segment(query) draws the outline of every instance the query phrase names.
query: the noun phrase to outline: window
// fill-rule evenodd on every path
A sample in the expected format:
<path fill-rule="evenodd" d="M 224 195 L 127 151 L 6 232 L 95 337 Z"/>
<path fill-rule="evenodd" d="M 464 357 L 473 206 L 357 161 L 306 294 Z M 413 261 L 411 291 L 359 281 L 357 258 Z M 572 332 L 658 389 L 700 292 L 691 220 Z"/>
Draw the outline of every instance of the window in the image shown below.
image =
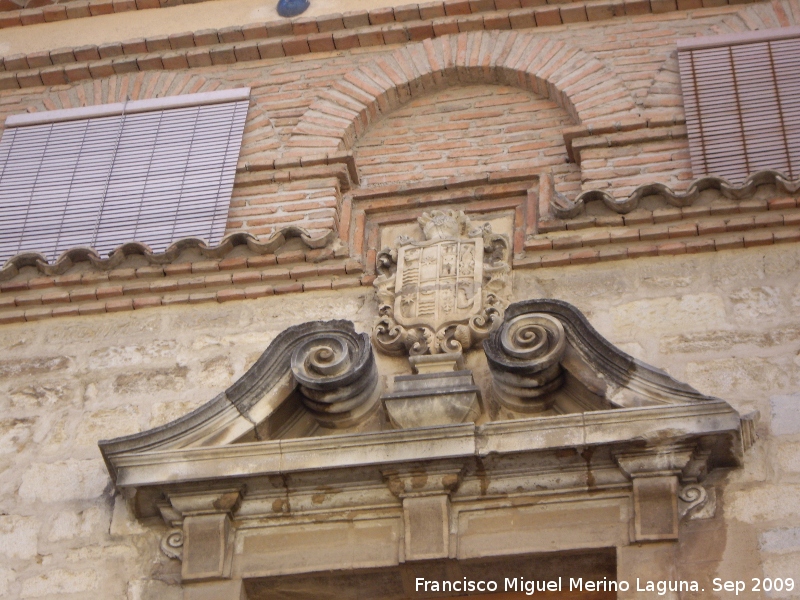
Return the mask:
<path fill-rule="evenodd" d="M 740 184 L 751 173 L 767 169 L 778 170 L 793 179 L 800 176 L 800 26 L 777 29 L 678 41 L 679 61 L 693 171 L 695 176 L 715 175 Z"/>
<path fill-rule="evenodd" d="M 53 261 L 64 251 L 77 246 L 92 246 L 103 256 L 122 243 L 135 240 L 149 245 L 155 251 L 164 250 L 172 241 L 189 236 L 205 238 L 210 244 L 218 243 L 224 232 L 248 104 L 249 88 L 73 109 L 8 116 L 0 144 L 0 263 L 22 251 L 38 251 Z"/>

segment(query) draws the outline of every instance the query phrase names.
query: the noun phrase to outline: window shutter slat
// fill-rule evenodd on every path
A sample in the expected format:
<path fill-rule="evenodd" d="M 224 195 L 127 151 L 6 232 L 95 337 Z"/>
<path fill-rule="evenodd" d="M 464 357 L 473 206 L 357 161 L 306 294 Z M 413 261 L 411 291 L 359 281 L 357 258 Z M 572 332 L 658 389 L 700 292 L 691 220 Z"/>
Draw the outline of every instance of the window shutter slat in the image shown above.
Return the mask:
<path fill-rule="evenodd" d="M 0 262 L 22 251 L 39 251 L 53 261 L 64 251 L 79 245 L 94 247 L 102 256 L 127 241 L 140 241 L 161 252 L 176 239 L 189 236 L 205 238 L 212 245 L 220 242 L 226 221 L 248 105 L 247 93 L 231 91 L 198 95 L 198 105 L 192 107 L 191 96 L 132 104 L 137 109 L 131 114 L 122 114 L 123 105 L 75 110 L 90 118 L 75 118 L 70 111 L 54 111 L 54 123 L 45 122 L 47 113 L 10 119 L 0 141 Z M 178 108 L 157 109 L 178 104 Z"/>
<path fill-rule="evenodd" d="M 695 176 L 718 175 L 739 183 L 756 170 L 776 169 L 795 179 L 800 173 L 800 137 L 795 133 L 800 115 L 800 28 L 783 28 L 777 30 L 679 41 L 678 62 L 685 101 L 687 126 L 692 167 Z"/>

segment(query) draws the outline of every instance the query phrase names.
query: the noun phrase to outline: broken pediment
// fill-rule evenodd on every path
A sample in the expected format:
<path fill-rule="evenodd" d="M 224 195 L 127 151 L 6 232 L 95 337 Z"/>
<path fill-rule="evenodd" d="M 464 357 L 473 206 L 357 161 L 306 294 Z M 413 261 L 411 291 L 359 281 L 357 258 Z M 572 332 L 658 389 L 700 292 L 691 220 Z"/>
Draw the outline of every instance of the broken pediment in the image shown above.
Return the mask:
<path fill-rule="evenodd" d="M 713 399 L 674 379 L 664 372 L 627 355 L 605 340 L 573 306 L 557 300 L 530 300 L 513 304 L 506 311 L 504 321 L 484 343 L 484 350 L 492 375 L 492 390 L 499 404 L 507 409 L 521 413 L 540 413 L 561 414 L 586 411 L 706 402 Z"/>
<path fill-rule="evenodd" d="M 620 351 L 599 335 L 575 307 L 557 300 L 529 300 L 509 305 L 482 344 L 488 368 L 468 369 L 484 359 L 477 347 L 466 363 L 461 352 L 419 353 L 408 358 L 412 372 L 395 376 L 391 387 L 379 372 L 368 333 L 357 333 L 351 321 L 310 322 L 291 327 L 276 337 L 256 363 L 228 389 L 192 413 L 157 429 L 98 443 L 115 484 L 139 518 L 161 517 L 168 527 L 160 546 L 165 555 L 181 560 L 184 583 L 262 581 L 272 573 L 325 571 L 335 567 L 313 541 L 326 534 L 336 540 L 337 555 L 355 556 L 346 568 L 391 567 L 403 562 L 483 556 L 485 540 L 471 550 L 469 521 L 486 518 L 495 524 L 489 530 L 503 549 L 514 532 L 497 525 L 521 518 L 531 531 L 519 540 L 520 553 L 607 547 L 638 541 L 676 540 L 681 520 L 714 514 L 715 489 L 702 483 L 714 468 L 738 466 L 753 436 L 753 420 L 744 419 L 723 400 L 706 396 Z M 576 526 L 598 531 L 594 539 L 577 530 L 551 539 L 535 532 L 538 510 L 555 510 L 565 500 Z M 288 566 L 287 543 L 304 562 L 300 567 Z M 594 524 L 595 515 L 613 515 L 607 524 Z M 448 523 L 457 523 L 457 533 L 451 534 Z"/>
<path fill-rule="evenodd" d="M 532 300 L 511 304 L 482 345 L 492 380 L 477 387 L 460 351 L 409 357 L 414 373 L 397 375 L 394 390 L 384 394 L 383 399 L 398 397 L 404 389 L 417 389 L 416 397 L 431 396 L 440 385 L 451 391 L 450 397 L 459 392 L 473 394 L 482 405 L 449 423 L 485 422 L 538 415 L 542 417 L 593 411 L 719 402 L 618 350 L 595 331 L 578 309 L 558 300 Z M 359 425 L 372 418 L 380 429 L 393 429 L 392 424 L 374 416 L 381 411 L 379 376 L 368 334 L 356 332 L 351 321 L 306 322 L 283 331 L 248 371 L 229 388 L 193 412 L 162 427 L 99 444 L 107 459 L 122 453 L 207 447 L 318 435 L 322 429 L 346 431 L 363 430 Z M 426 423 L 423 415 L 415 421 L 418 426 L 441 425 L 441 419 Z"/>
<path fill-rule="evenodd" d="M 726 434 L 719 460 L 735 463 L 742 442 L 738 414 L 724 401 L 703 395 L 659 370 L 626 355 L 600 336 L 575 307 L 557 300 L 532 300 L 511 304 L 483 344 L 490 380 L 475 381 L 460 352 L 410 357 L 415 374 L 396 375 L 392 389 L 383 389 L 368 334 L 356 332 L 350 321 L 311 322 L 291 327 L 280 334 L 247 372 L 229 388 L 193 412 L 162 427 L 99 443 L 110 472 L 119 488 L 145 481 L 154 484 L 204 476 L 201 471 L 160 473 L 166 456 L 184 461 L 210 453 L 224 464 L 226 453 L 250 452 L 271 457 L 233 472 L 274 473 L 282 470 L 281 452 L 293 441 L 314 447 L 314 439 L 338 439 L 363 448 L 402 436 L 401 430 L 456 427 L 489 453 L 493 437 L 549 432 L 547 446 L 563 447 L 624 441 L 642 443 L 661 437 L 681 438 L 714 433 L 723 421 Z M 156 462 L 143 471 L 137 467 L 152 459 Z M 335 452 L 328 458 L 337 463 Z"/>

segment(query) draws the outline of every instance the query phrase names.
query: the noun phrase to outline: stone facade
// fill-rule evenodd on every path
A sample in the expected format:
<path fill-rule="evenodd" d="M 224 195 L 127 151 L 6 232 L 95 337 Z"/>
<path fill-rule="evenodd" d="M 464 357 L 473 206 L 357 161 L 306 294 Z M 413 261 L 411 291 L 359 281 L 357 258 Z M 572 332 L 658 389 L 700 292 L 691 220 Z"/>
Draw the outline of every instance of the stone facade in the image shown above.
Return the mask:
<path fill-rule="evenodd" d="M 346 1 L 287 22 L 238 0 L 180 5 L 91 1 L 0 11 L 0 115 L 249 86 L 251 101 L 224 242 L 215 248 L 188 239 L 159 254 L 130 243 L 106 258 L 78 249 L 51 264 L 32 254 L 16 256 L 0 270 L 0 594 L 11 599 L 415 598 L 413 578 L 575 577 L 626 580 L 696 580 L 704 591 L 666 592 L 669 598 L 728 598 L 733 591 L 712 591 L 712 580 L 795 579 L 792 591 L 748 592 L 743 597 L 800 597 L 800 244 L 799 182 L 766 171 L 737 187 L 716 179 L 693 185 L 675 48 L 679 38 L 796 25 L 800 20 L 797 0 L 749 3 L 648 1 L 540 3 L 476 0 L 401 6 L 376 1 L 370 11 Z M 392 344 L 378 339 L 380 325 L 408 294 L 393 284 L 404 250 L 451 240 L 486 254 L 480 264 L 503 271 L 498 303 L 477 308 Z M 550 334 L 567 328 L 558 360 L 534 368 L 502 355 L 501 326 L 525 315 L 523 302 L 544 298 L 568 302 L 608 341 L 551 316 L 534 324 Z M 417 224 L 449 211 L 469 222 L 457 235 L 429 236 Z M 275 339 L 284 353 L 257 386 L 251 370 Z M 308 330 L 334 339 L 331 356 L 301 342 Z M 662 404 L 640 391 L 657 378 Z M 645 599 L 658 593 L 630 591 L 615 597 Z M 625 382 L 606 387 L 622 364 Z M 328 366 L 347 354 L 341 372 Z M 486 332 L 468 326 L 479 315 Z"/>

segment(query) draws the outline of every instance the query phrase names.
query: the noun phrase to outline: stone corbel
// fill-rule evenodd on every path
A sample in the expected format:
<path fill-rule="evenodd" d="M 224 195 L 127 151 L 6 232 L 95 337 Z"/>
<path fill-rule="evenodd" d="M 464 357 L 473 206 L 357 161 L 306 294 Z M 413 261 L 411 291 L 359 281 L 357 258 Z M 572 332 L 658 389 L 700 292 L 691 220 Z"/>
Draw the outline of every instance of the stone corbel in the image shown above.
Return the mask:
<path fill-rule="evenodd" d="M 672 445 L 653 447 L 641 450 L 616 453 L 615 458 L 622 471 L 633 481 L 634 522 L 634 541 L 665 541 L 678 539 L 679 520 L 704 501 L 708 494 L 697 482 L 697 474 L 705 471 L 705 455 L 696 452 L 695 445 Z M 689 485 L 681 487 L 688 480 Z"/>
<path fill-rule="evenodd" d="M 404 530 L 403 550 L 405 561 L 440 559 L 450 557 L 450 494 L 459 487 L 462 477 L 462 467 L 451 467 L 439 469 L 430 468 L 400 471 L 384 471 L 383 474 L 392 493 L 402 500 L 403 506 Z"/>
<path fill-rule="evenodd" d="M 187 582 L 198 582 L 230 578 L 233 549 L 233 530 L 231 519 L 241 503 L 242 489 L 227 489 L 205 492 L 179 492 L 169 494 L 169 502 L 159 506 L 163 518 L 172 527 L 161 540 L 161 549 L 168 557 L 182 559 L 182 581 Z"/>

